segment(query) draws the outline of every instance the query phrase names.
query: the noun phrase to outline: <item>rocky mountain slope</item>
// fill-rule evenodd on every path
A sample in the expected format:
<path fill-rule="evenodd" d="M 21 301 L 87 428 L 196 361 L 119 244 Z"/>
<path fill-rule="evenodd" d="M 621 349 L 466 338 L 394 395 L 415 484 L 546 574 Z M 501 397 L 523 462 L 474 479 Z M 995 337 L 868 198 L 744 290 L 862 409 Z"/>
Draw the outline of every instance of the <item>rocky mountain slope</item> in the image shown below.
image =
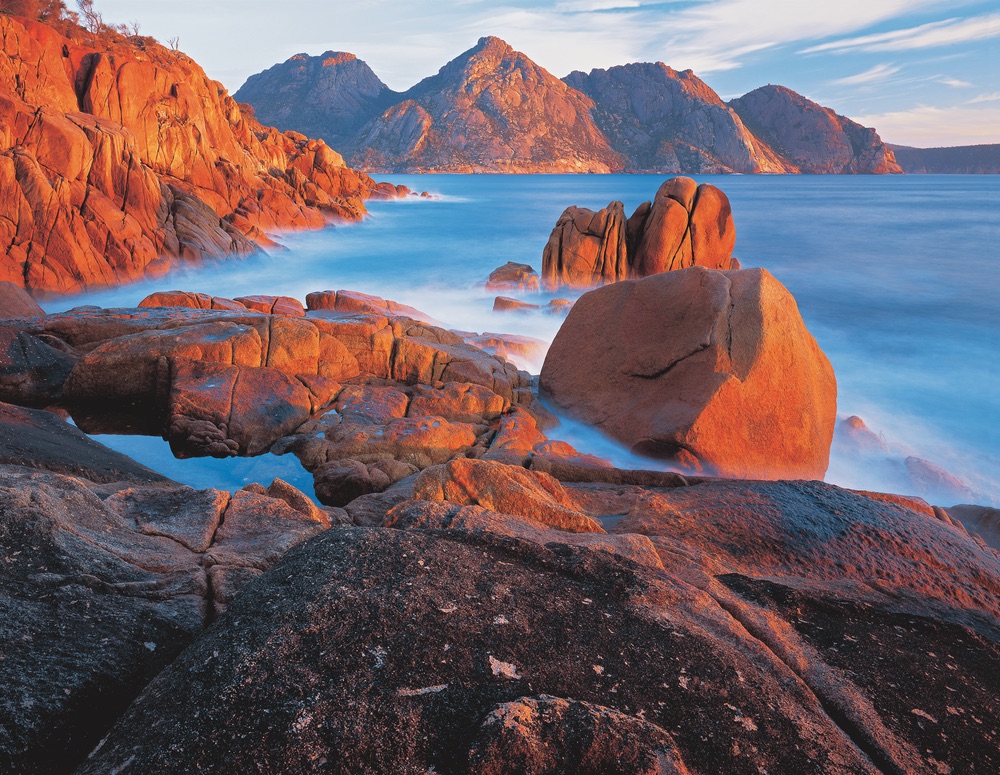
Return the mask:
<path fill-rule="evenodd" d="M 242 111 L 236 102 L 191 59 L 146 37 L 126 37 L 109 28 L 92 32 L 70 25 L 67 38 L 48 25 L 4 14 L 0 18 L 0 226 L 0 279 L 40 292 L 69 292 L 124 282 L 164 271 L 179 260 L 248 253 L 270 243 L 265 232 L 278 228 L 319 227 L 333 219 L 359 219 L 364 213 L 363 198 L 396 195 L 397 191 L 345 166 L 343 159 L 323 142 L 264 126 Z"/>
<path fill-rule="evenodd" d="M 903 171 L 907 173 L 950 174 L 1000 174 L 1000 144 L 983 144 L 979 145 L 931 148 L 919 148 L 895 145 L 889 145 Z"/>
<path fill-rule="evenodd" d="M 349 53 L 328 51 L 319 56 L 296 54 L 288 60 L 250 78 L 234 95 L 236 101 L 253 105 L 258 121 L 281 129 L 299 131 L 309 136 L 322 138 L 338 149 L 351 141 L 358 130 L 398 99 L 400 95 L 387 87 L 366 63 Z"/>
<path fill-rule="evenodd" d="M 875 131 L 864 128 L 784 88 L 767 86 L 728 105 L 691 71 L 678 72 L 662 63 L 637 63 L 584 73 L 576 71 L 560 81 L 497 38 L 490 36 L 405 93 L 395 94 L 384 87 L 367 65 L 347 54 L 299 55 L 249 79 L 235 96 L 252 104 L 260 117 L 286 128 L 313 133 L 335 143 L 353 165 L 369 171 L 609 172 L 628 171 L 707 173 L 901 172 Z M 796 128 L 778 126 L 792 118 Z"/>
<path fill-rule="evenodd" d="M 488 36 L 442 68 L 437 75 L 425 79 L 400 96 L 400 101 L 360 129 L 352 143 L 345 147 L 353 162 L 366 169 L 391 171 L 606 172 L 622 169 L 623 160 L 614 152 L 590 115 L 593 101 L 563 83 L 500 39 Z"/>
<path fill-rule="evenodd" d="M 864 127 L 782 86 L 767 85 L 728 103 L 733 110 L 753 132 L 784 158 L 806 173 L 902 173 L 891 150 L 883 143 L 874 129 Z"/>
<path fill-rule="evenodd" d="M 594 117 L 614 148 L 627 156 L 629 169 L 640 171 L 680 170 L 705 173 L 732 172 L 750 173 L 757 172 L 785 173 L 799 170 L 777 156 L 745 127 L 739 117 L 702 81 L 690 70 L 679 72 L 661 63 L 636 63 L 603 70 L 596 69 L 587 74 L 575 70 L 564 81 L 595 101 Z"/>

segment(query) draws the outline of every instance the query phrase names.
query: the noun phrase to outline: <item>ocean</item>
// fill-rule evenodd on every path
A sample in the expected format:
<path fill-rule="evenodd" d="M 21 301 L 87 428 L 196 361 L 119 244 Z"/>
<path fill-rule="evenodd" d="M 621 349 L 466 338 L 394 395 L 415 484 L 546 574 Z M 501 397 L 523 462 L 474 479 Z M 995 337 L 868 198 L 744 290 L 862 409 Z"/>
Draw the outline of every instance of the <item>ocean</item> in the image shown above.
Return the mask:
<path fill-rule="evenodd" d="M 723 190 L 731 200 L 737 231 L 736 255 L 745 267 L 764 266 L 792 291 L 809 329 L 832 362 L 838 378 L 838 414 L 859 416 L 888 444 L 897 466 L 877 466 L 835 445 L 827 481 L 854 488 L 899 491 L 906 485 L 894 473 L 907 455 L 925 459 L 964 479 L 975 502 L 1000 505 L 1000 286 L 1000 177 L 996 176 L 694 176 Z M 286 251 L 188 269 L 156 281 L 47 301 L 47 312 L 80 305 L 133 306 L 152 290 L 180 289 L 230 297 L 257 293 L 290 295 L 302 299 L 312 290 L 357 289 L 415 306 L 454 329 L 524 334 L 551 341 L 563 318 L 546 313 L 495 313 L 482 284 L 492 270 L 510 260 L 540 268 L 542 248 L 561 211 L 572 204 L 597 209 L 616 199 L 624 202 L 627 214 L 654 194 L 666 175 L 435 175 L 381 177 L 436 196 L 370 204 L 370 217 L 361 223 L 278 236 Z M 105 441 L 173 477 L 203 487 L 229 469 L 235 483 L 261 473 L 264 461 L 174 463 L 161 440 L 101 437 Z M 569 422 L 551 434 L 622 465 L 654 467 L 579 423 Z M 520 364 L 537 374 L 540 362 Z"/>

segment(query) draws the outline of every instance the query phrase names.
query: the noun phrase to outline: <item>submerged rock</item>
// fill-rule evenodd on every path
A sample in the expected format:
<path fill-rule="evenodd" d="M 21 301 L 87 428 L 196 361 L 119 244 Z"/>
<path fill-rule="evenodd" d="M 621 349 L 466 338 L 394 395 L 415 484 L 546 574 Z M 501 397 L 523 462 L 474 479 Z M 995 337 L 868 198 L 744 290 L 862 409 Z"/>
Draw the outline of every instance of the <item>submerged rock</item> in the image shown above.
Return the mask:
<path fill-rule="evenodd" d="M 615 284 L 587 293 L 577 302 L 549 349 L 541 374 L 540 389 L 558 406 L 644 454 L 671 460 L 686 468 L 726 476 L 754 478 L 822 478 L 827 467 L 836 411 L 836 383 L 830 363 L 809 334 L 788 291 L 763 269 L 717 272 L 696 267 Z"/>

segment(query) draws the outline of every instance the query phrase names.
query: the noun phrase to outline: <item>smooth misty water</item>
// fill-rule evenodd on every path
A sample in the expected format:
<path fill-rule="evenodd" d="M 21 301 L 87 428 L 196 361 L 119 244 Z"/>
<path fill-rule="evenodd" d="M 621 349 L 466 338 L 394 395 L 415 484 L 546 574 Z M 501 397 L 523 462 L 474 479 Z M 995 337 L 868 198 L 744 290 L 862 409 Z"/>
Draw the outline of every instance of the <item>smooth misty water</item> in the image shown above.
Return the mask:
<path fill-rule="evenodd" d="M 970 480 L 988 501 L 1000 502 L 1000 390 L 998 270 L 1000 261 L 1000 177 L 991 176 L 697 176 L 722 188 L 731 199 L 738 235 L 736 254 L 746 266 L 765 266 L 791 290 L 812 333 L 833 363 L 839 383 L 841 415 L 856 414 L 904 451 L 931 460 Z M 493 314 L 491 296 L 478 286 L 492 269 L 509 260 L 540 266 L 541 250 L 560 212 L 570 204 L 599 208 L 616 198 L 625 202 L 627 212 L 653 195 L 664 176 L 448 176 L 391 176 L 392 181 L 441 195 L 439 199 L 370 204 L 371 217 L 362 224 L 283 236 L 288 252 L 208 267 L 149 284 L 143 284 L 47 303 L 49 312 L 77 305 L 132 306 L 151 290 L 173 287 L 231 297 L 251 293 L 287 294 L 303 299 L 308 291 L 324 289 L 357 289 L 414 305 L 456 329 L 528 334 L 550 341 L 562 319 L 545 314 Z M 871 471 L 835 456 L 828 479 L 847 486 L 894 489 Z M 582 448 L 600 443 L 581 426 L 569 426 L 561 435 Z M 616 459 L 623 464 L 636 464 L 618 450 Z"/>

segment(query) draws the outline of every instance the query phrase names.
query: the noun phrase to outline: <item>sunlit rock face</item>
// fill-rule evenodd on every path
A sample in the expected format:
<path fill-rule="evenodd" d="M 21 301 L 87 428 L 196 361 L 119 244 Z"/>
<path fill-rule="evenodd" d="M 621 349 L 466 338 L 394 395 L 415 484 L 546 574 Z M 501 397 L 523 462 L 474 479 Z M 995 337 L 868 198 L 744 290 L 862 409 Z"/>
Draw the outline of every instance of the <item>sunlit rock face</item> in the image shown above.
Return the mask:
<path fill-rule="evenodd" d="M 488 36 L 442 68 L 437 75 L 425 79 L 398 97 L 398 102 L 360 129 L 344 151 L 351 163 L 369 171 L 536 172 L 611 172 L 623 169 L 625 160 L 611 148 L 589 114 L 594 103 L 497 38 Z"/>
<path fill-rule="evenodd" d="M 827 467 L 836 416 L 836 382 L 831 365 L 803 324 L 793 297 L 773 276 L 761 269 L 722 272 L 695 267 L 632 281 L 624 281 L 589 292 L 579 299 L 551 345 L 541 372 L 540 388 L 556 405 L 643 453 L 672 460 L 689 469 L 730 477 L 771 479 L 788 478 L 822 479 Z"/>
<path fill-rule="evenodd" d="M 757 89 L 728 104 L 750 129 L 790 163 L 805 173 L 902 173 L 893 153 L 882 141 L 874 129 L 865 127 L 782 86 L 769 85 Z"/>
<path fill-rule="evenodd" d="M 589 288 L 630 278 L 638 278 L 697 265 L 722 270 L 733 268 L 732 254 L 736 236 L 729 199 L 720 189 L 708 184 L 698 185 L 692 178 L 678 177 L 662 183 L 653 201 L 642 203 L 626 221 L 622 202 L 612 202 L 604 209 L 595 212 L 586 208 L 570 207 L 565 210 L 554 227 L 542 254 L 542 280 L 547 289 L 554 290 L 560 287 Z"/>
<path fill-rule="evenodd" d="M 42 24 L 4 15 L 0 20 L 0 241 L 5 245 L 0 278 L 31 290 L 65 293 L 114 284 L 164 272 L 176 261 L 250 253 L 270 243 L 264 232 L 278 228 L 320 227 L 334 218 L 354 220 L 364 215 L 363 198 L 396 195 L 395 186 L 378 187 L 370 178 L 345 167 L 343 159 L 323 142 L 265 127 L 243 111 L 219 83 L 210 80 L 194 61 L 147 38 L 126 38 L 112 32 L 95 36 L 80 29 L 71 40 Z"/>
<path fill-rule="evenodd" d="M 587 74 L 575 71 L 562 80 L 595 101 L 594 118 L 614 149 L 627 156 L 629 170 L 652 172 L 720 173 L 732 172 L 749 173 L 763 172 L 782 173 L 798 171 L 746 128 L 738 115 L 707 85 L 690 70 L 679 72 L 661 63 L 634 63 L 606 69 L 596 69 Z"/>

